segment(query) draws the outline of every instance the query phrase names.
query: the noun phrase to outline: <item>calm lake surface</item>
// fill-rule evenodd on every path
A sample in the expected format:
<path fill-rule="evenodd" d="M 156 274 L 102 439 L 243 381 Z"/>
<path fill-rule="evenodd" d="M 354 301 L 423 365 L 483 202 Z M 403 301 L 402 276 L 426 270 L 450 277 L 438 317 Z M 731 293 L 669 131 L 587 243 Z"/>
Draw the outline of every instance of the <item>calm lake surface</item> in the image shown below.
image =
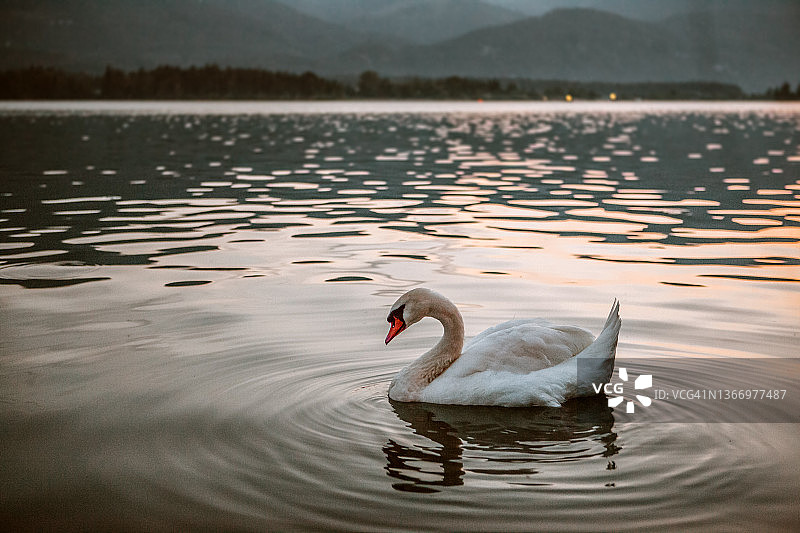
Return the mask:
<path fill-rule="evenodd" d="M 506 319 L 539 316 L 600 331 L 613 298 L 620 298 L 623 321 L 617 361 L 670 356 L 685 360 L 686 386 L 699 387 L 697 361 L 707 358 L 797 357 L 800 292 L 800 105 L 753 103 L 353 103 L 1 103 L 0 117 L 0 520 L 6 529 L 101 530 L 589 530 L 791 530 L 800 525 L 800 425 L 793 423 L 720 423 L 710 419 L 681 423 L 635 423 L 602 397 L 571 402 L 559 409 L 475 408 L 393 404 L 385 394 L 393 374 L 436 342 L 441 330 L 436 321 L 423 322 L 386 347 L 386 313 L 399 294 L 423 284 L 452 298 L 463 311 L 468 336 Z M 758 379 L 757 363 L 745 374 Z"/>

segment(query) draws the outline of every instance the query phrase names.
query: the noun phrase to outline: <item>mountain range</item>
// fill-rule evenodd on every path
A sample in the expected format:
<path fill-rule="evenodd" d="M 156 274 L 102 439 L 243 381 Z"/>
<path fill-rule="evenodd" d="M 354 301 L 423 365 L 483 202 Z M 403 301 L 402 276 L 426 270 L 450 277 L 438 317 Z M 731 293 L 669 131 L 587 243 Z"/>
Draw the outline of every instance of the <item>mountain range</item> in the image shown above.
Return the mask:
<path fill-rule="evenodd" d="M 621 82 L 706 80 L 734 83 L 749 91 L 760 91 L 788 80 L 796 84 L 800 71 L 800 2 L 780 0 L 747 3 L 743 0 L 637 2 L 639 6 L 659 4 L 661 9 L 634 9 L 630 0 L 598 0 L 591 4 L 607 7 L 610 11 L 586 8 L 585 0 L 544 0 L 538 3 L 515 0 L 187 0 L 0 0 L 0 70 L 37 65 L 97 73 L 109 65 L 130 70 L 166 64 L 181 66 L 210 64 L 300 72 L 309 70 L 328 76 L 354 76 L 371 69 L 385 76 L 462 76 Z M 577 6 L 541 12 L 529 8 L 533 6 Z"/>

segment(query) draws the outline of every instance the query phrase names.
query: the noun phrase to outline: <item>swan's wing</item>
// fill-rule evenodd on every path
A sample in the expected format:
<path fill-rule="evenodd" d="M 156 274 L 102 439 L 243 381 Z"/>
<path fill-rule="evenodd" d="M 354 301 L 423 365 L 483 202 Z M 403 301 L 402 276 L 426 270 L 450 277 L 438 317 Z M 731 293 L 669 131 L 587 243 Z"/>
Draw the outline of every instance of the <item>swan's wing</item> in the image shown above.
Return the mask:
<path fill-rule="evenodd" d="M 471 405 L 525 406 L 537 405 L 558 407 L 568 398 L 595 394 L 595 386 L 608 381 L 613 370 L 617 341 L 621 325 L 619 314 L 619 303 L 615 302 L 600 335 L 592 343 L 592 335 L 587 331 L 571 326 L 539 326 L 529 323 L 500 329 L 484 336 L 482 340 L 475 343 L 441 375 L 424 388 L 420 396 L 420 401 L 433 403 Z M 510 338 L 502 340 L 494 335 L 515 335 L 518 326 L 526 329 L 538 327 L 548 331 L 539 331 L 538 338 L 551 341 L 547 353 L 552 353 L 558 345 L 571 351 L 577 346 L 583 346 L 560 363 L 540 370 L 524 373 L 502 368 L 491 368 L 470 372 L 487 360 L 489 351 L 484 351 L 484 344 L 493 341 L 494 347 L 507 346 Z"/>
<path fill-rule="evenodd" d="M 522 374 L 500 371 L 488 371 L 455 378 L 446 378 L 444 374 L 429 384 L 420 394 L 420 401 L 434 403 L 464 405 L 491 405 L 511 407 L 522 406 L 542 406 L 559 407 L 566 399 L 576 396 L 576 358 L 573 357 L 558 365 L 528 374 Z"/>
<path fill-rule="evenodd" d="M 514 324 L 491 328 L 474 339 L 464 350 L 462 354 L 445 372 L 442 376 L 462 377 L 481 372 L 495 371 L 525 374 L 553 366 L 575 355 L 592 343 L 593 337 L 588 331 L 572 326 L 553 326 L 531 321 L 515 321 Z"/>
<path fill-rule="evenodd" d="M 536 318 L 532 319 L 516 319 L 507 321 L 488 328 L 467 341 L 464 348 L 466 350 L 473 344 L 482 340 L 488 336 L 501 331 L 514 328 L 518 326 L 529 324 L 544 326 L 551 326 L 551 323 L 544 319 Z"/>

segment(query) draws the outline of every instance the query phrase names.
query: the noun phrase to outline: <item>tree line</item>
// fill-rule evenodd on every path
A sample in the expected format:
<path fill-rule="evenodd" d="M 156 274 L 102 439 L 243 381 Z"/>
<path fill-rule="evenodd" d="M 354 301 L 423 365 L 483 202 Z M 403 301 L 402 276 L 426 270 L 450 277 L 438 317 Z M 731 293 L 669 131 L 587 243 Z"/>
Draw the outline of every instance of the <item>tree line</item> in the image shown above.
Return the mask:
<path fill-rule="evenodd" d="M 356 78 L 325 78 L 311 72 L 293 73 L 250 68 L 207 66 L 186 68 L 171 66 L 126 71 L 108 66 L 102 74 L 78 73 L 47 67 L 33 67 L 0 72 L 0 99 L 272 99 L 353 99 L 357 98 L 412 99 L 489 99 L 550 100 L 642 99 L 653 100 L 714 99 L 728 100 L 755 97 L 774 99 L 800 98 L 800 85 L 794 94 L 787 83 L 762 95 L 746 95 L 737 85 L 713 82 L 611 83 L 516 79 L 483 79 L 454 76 L 439 78 L 405 77 L 384 77 L 373 71 L 366 71 Z"/>
<path fill-rule="evenodd" d="M 75 73 L 53 68 L 34 67 L 0 72 L 0 98 L 11 99 L 280 99 L 341 98 L 349 96 L 346 84 L 322 78 L 310 72 L 300 74 L 243 68 L 221 68 L 215 65 L 185 68 L 170 66 L 162 66 L 149 70 L 141 69 L 128 72 L 108 66 L 103 74 Z"/>
<path fill-rule="evenodd" d="M 765 96 L 767 99 L 778 100 L 800 100 L 800 84 L 798 84 L 796 90 L 792 92 L 790 84 L 786 81 L 778 87 L 770 88 L 765 92 Z"/>

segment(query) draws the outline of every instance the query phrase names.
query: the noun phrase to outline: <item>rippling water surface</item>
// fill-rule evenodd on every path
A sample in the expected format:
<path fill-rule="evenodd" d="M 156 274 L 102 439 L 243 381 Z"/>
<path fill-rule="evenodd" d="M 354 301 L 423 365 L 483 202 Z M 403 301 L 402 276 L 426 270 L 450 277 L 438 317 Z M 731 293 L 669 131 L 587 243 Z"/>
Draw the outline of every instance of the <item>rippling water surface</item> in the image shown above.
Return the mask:
<path fill-rule="evenodd" d="M 703 370 L 697 358 L 794 357 L 797 351 L 800 310 L 800 106 L 759 104 L 519 104 L 333 103 L 313 104 L 3 104 L 0 115 L 0 520 L 18 528 L 157 530 L 188 527 L 209 529 L 488 530 L 790 529 L 800 523 L 800 458 L 797 423 L 634 423 L 600 398 L 570 402 L 560 409 L 506 409 L 394 404 L 385 395 L 392 375 L 437 340 L 439 326 L 425 321 L 385 348 L 387 307 L 404 291 L 423 284 L 449 295 L 463 310 L 468 335 L 512 317 L 542 316 L 599 331 L 613 297 L 621 299 L 623 320 L 618 359 L 684 357 L 687 386 L 696 387 Z"/>

